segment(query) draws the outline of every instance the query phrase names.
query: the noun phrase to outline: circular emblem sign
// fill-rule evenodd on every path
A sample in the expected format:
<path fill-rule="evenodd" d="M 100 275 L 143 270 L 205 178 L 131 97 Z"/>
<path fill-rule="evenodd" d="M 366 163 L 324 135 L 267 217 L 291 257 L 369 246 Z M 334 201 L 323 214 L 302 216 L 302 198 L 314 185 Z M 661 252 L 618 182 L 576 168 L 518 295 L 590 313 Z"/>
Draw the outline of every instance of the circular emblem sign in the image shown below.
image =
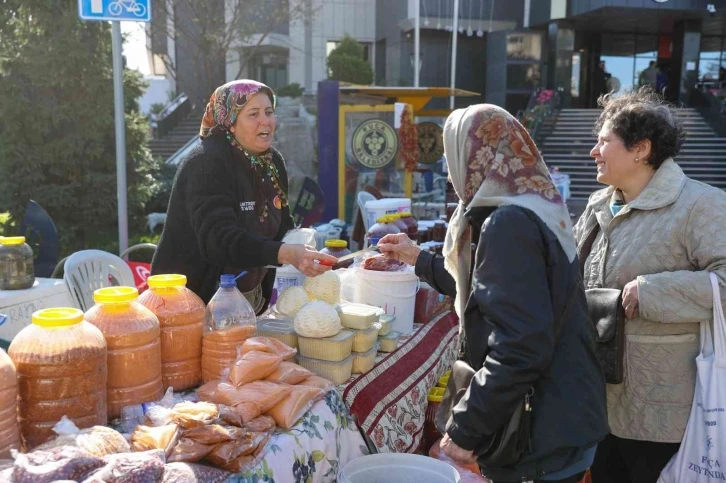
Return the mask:
<path fill-rule="evenodd" d="M 418 132 L 419 162 L 425 164 L 431 164 L 437 162 L 444 155 L 443 139 L 442 135 L 443 131 L 441 127 L 437 124 L 432 122 L 422 122 L 417 125 Z"/>
<path fill-rule="evenodd" d="M 352 146 L 354 157 L 363 165 L 369 168 L 376 169 L 384 167 L 394 159 L 398 148 L 398 139 L 395 131 L 388 123 L 375 119 L 365 121 L 358 126 L 354 132 L 352 140 Z"/>

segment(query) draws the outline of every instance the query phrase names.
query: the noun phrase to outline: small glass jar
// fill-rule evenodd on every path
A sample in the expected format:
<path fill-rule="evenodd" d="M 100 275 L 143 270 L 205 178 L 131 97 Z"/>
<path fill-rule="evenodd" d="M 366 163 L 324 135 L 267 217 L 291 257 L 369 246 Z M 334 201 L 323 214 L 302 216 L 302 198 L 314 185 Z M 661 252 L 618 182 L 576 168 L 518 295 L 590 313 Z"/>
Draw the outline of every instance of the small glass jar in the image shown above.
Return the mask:
<path fill-rule="evenodd" d="M 321 252 L 332 256 L 338 258 L 348 255 L 352 253 L 347 247 L 348 245 L 346 241 L 338 239 L 325 240 L 325 248 L 322 249 Z M 340 263 L 340 267 L 345 268 L 349 267 L 353 262 L 352 258 L 351 260 Z"/>
<path fill-rule="evenodd" d="M 389 218 L 391 223 L 392 223 L 397 227 L 398 227 L 401 233 L 408 233 L 408 226 L 401 218 L 401 214 L 399 213 L 394 213 L 396 214 L 392 214 L 388 215 Z"/>
<path fill-rule="evenodd" d="M 32 248 L 26 242 L 25 237 L 0 237 L 0 290 L 18 290 L 27 289 L 33 286 L 35 280 L 33 260 L 34 258 Z"/>
<path fill-rule="evenodd" d="M 407 228 L 407 232 L 409 236 L 412 240 L 417 240 L 418 224 L 416 220 L 415 220 L 410 212 L 401 212 L 400 217 L 401 221 L 406 224 Z"/>
<path fill-rule="evenodd" d="M 426 227 L 422 227 L 418 229 L 417 236 L 417 243 L 420 245 L 429 241 L 429 229 Z"/>
<path fill-rule="evenodd" d="M 437 220 L 434 224 L 432 231 L 432 240 L 436 242 L 444 242 L 446 235 L 446 225 L 445 221 L 441 220 Z"/>
<path fill-rule="evenodd" d="M 457 203 L 447 203 L 446 208 L 446 220 L 448 223 L 451 219 L 456 209 L 457 205 Z"/>

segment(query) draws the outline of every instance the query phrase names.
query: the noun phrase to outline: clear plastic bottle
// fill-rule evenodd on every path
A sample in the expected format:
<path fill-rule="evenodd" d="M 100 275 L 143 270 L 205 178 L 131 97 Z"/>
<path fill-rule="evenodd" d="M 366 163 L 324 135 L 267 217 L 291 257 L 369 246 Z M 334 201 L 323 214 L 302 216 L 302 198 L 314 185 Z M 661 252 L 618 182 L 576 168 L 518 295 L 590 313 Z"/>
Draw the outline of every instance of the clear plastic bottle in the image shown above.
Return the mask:
<path fill-rule="evenodd" d="M 388 215 L 377 218 L 376 223 L 368 231 L 366 235 L 369 241 L 369 245 L 376 245 L 381 238 L 388 234 L 396 234 L 401 232 L 399 228 L 392 223 Z"/>
<path fill-rule="evenodd" d="M 193 292 L 186 288 L 186 276 L 175 274 L 150 276 L 147 280 L 149 288 L 139 298 L 139 302 L 153 312 L 159 318 L 161 337 L 162 378 L 164 390 L 171 386 L 176 393 L 194 387 L 201 383 L 201 362 L 202 340 L 205 312 L 204 302 Z"/>
<path fill-rule="evenodd" d="M 106 339 L 108 354 L 107 408 L 109 419 L 118 418 L 125 406 L 159 400 L 162 396 L 160 328 L 158 319 L 150 310 L 137 302 L 139 297 L 138 290 L 133 287 L 108 287 L 99 289 L 94 292 L 94 300 L 96 304 L 87 311 L 84 317 L 86 321 L 99 328 Z"/>
<path fill-rule="evenodd" d="M 5 459 L 11 458 L 9 450 L 14 449 L 20 450 L 21 447 L 19 430 L 17 418 L 17 383 L 16 370 L 12 361 L 5 351 L 0 348 L 0 458 Z"/>
<path fill-rule="evenodd" d="M 34 271 L 34 257 L 32 248 L 24 242 L 26 242 L 25 237 L 0 237 L 0 290 L 20 290 L 29 288 L 33 286 L 35 280 Z"/>
<path fill-rule="evenodd" d="M 238 348 L 247 338 L 254 336 L 257 328 L 255 312 L 243 294 L 237 289 L 235 275 L 221 275 L 220 287 L 210 301 L 206 309 L 204 332 L 202 347 L 202 376 L 203 382 L 219 379 L 223 371 L 235 362 Z"/>
<path fill-rule="evenodd" d="M 8 352 L 17 369 L 18 389 L 18 417 L 23 445 L 27 451 L 46 441 L 55 434 L 51 429 L 64 415 L 69 417 L 79 429 L 107 424 L 106 387 L 107 383 L 107 346 L 103 335 L 98 328 L 83 320 L 83 312 L 73 308 L 52 308 L 38 311 L 32 314 L 32 323 L 21 330 L 12 341 Z"/>

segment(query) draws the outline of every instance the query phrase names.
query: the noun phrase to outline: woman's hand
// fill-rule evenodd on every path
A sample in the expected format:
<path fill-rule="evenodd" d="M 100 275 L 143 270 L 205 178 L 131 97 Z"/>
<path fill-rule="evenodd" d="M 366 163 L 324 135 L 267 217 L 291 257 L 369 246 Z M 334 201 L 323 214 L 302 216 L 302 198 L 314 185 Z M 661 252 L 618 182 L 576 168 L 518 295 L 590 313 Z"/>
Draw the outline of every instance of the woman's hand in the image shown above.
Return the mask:
<path fill-rule="evenodd" d="M 418 257 L 422 250 L 421 248 L 414 244 L 406 234 L 390 234 L 385 236 L 378 242 L 379 251 L 387 257 L 399 260 L 409 265 L 415 266 Z"/>
<path fill-rule="evenodd" d="M 443 438 L 440 444 L 441 449 L 445 455 L 461 465 L 470 465 L 477 464 L 476 457 L 472 451 L 465 450 L 457 445 L 449 438 L 448 434 L 444 434 Z"/>
<path fill-rule="evenodd" d="M 625 311 L 625 315 L 627 319 L 631 319 L 635 318 L 638 310 L 639 301 L 638 292 L 638 284 L 636 279 L 626 284 L 623 290 L 622 301 L 622 305 Z"/>
<path fill-rule="evenodd" d="M 299 244 L 283 244 L 278 253 L 278 263 L 283 264 L 291 264 L 306 276 L 313 277 L 320 275 L 329 270 L 337 262 L 337 258 L 317 251 L 311 247 Z M 315 261 L 326 262 L 330 265 L 324 265 L 320 263 L 316 263 Z"/>

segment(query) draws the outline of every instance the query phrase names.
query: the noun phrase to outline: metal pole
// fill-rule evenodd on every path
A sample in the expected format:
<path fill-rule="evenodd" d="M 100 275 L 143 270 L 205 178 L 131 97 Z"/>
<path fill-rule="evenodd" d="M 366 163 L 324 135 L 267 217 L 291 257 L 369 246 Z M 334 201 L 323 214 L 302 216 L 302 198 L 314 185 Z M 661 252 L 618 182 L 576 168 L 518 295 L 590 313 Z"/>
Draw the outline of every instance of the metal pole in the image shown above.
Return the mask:
<path fill-rule="evenodd" d="M 414 43 L 414 61 L 413 65 L 414 69 L 414 87 L 419 87 L 420 79 L 419 77 L 420 73 L 420 0 L 415 0 L 415 8 L 414 12 L 415 16 Z"/>
<path fill-rule="evenodd" d="M 128 247 L 127 193 L 126 158 L 125 121 L 123 79 L 122 40 L 120 22 L 113 20 L 112 25 L 113 84 L 114 89 L 115 128 L 116 150 L 117 191 L 118 209 L 119 253 L 125 251 Z"/>
<path fill-rule="evenodd" d="M 454 98 L 453 91 L 456 85 L 456 63 L 457 51 L 458 29 L 459 4 L 459 0 L 454 0 L 453 22 L 452 41 L 451 73 L 451 86 L 452 94 L 450 97 L 450 109 L 454 109 Z"/>

